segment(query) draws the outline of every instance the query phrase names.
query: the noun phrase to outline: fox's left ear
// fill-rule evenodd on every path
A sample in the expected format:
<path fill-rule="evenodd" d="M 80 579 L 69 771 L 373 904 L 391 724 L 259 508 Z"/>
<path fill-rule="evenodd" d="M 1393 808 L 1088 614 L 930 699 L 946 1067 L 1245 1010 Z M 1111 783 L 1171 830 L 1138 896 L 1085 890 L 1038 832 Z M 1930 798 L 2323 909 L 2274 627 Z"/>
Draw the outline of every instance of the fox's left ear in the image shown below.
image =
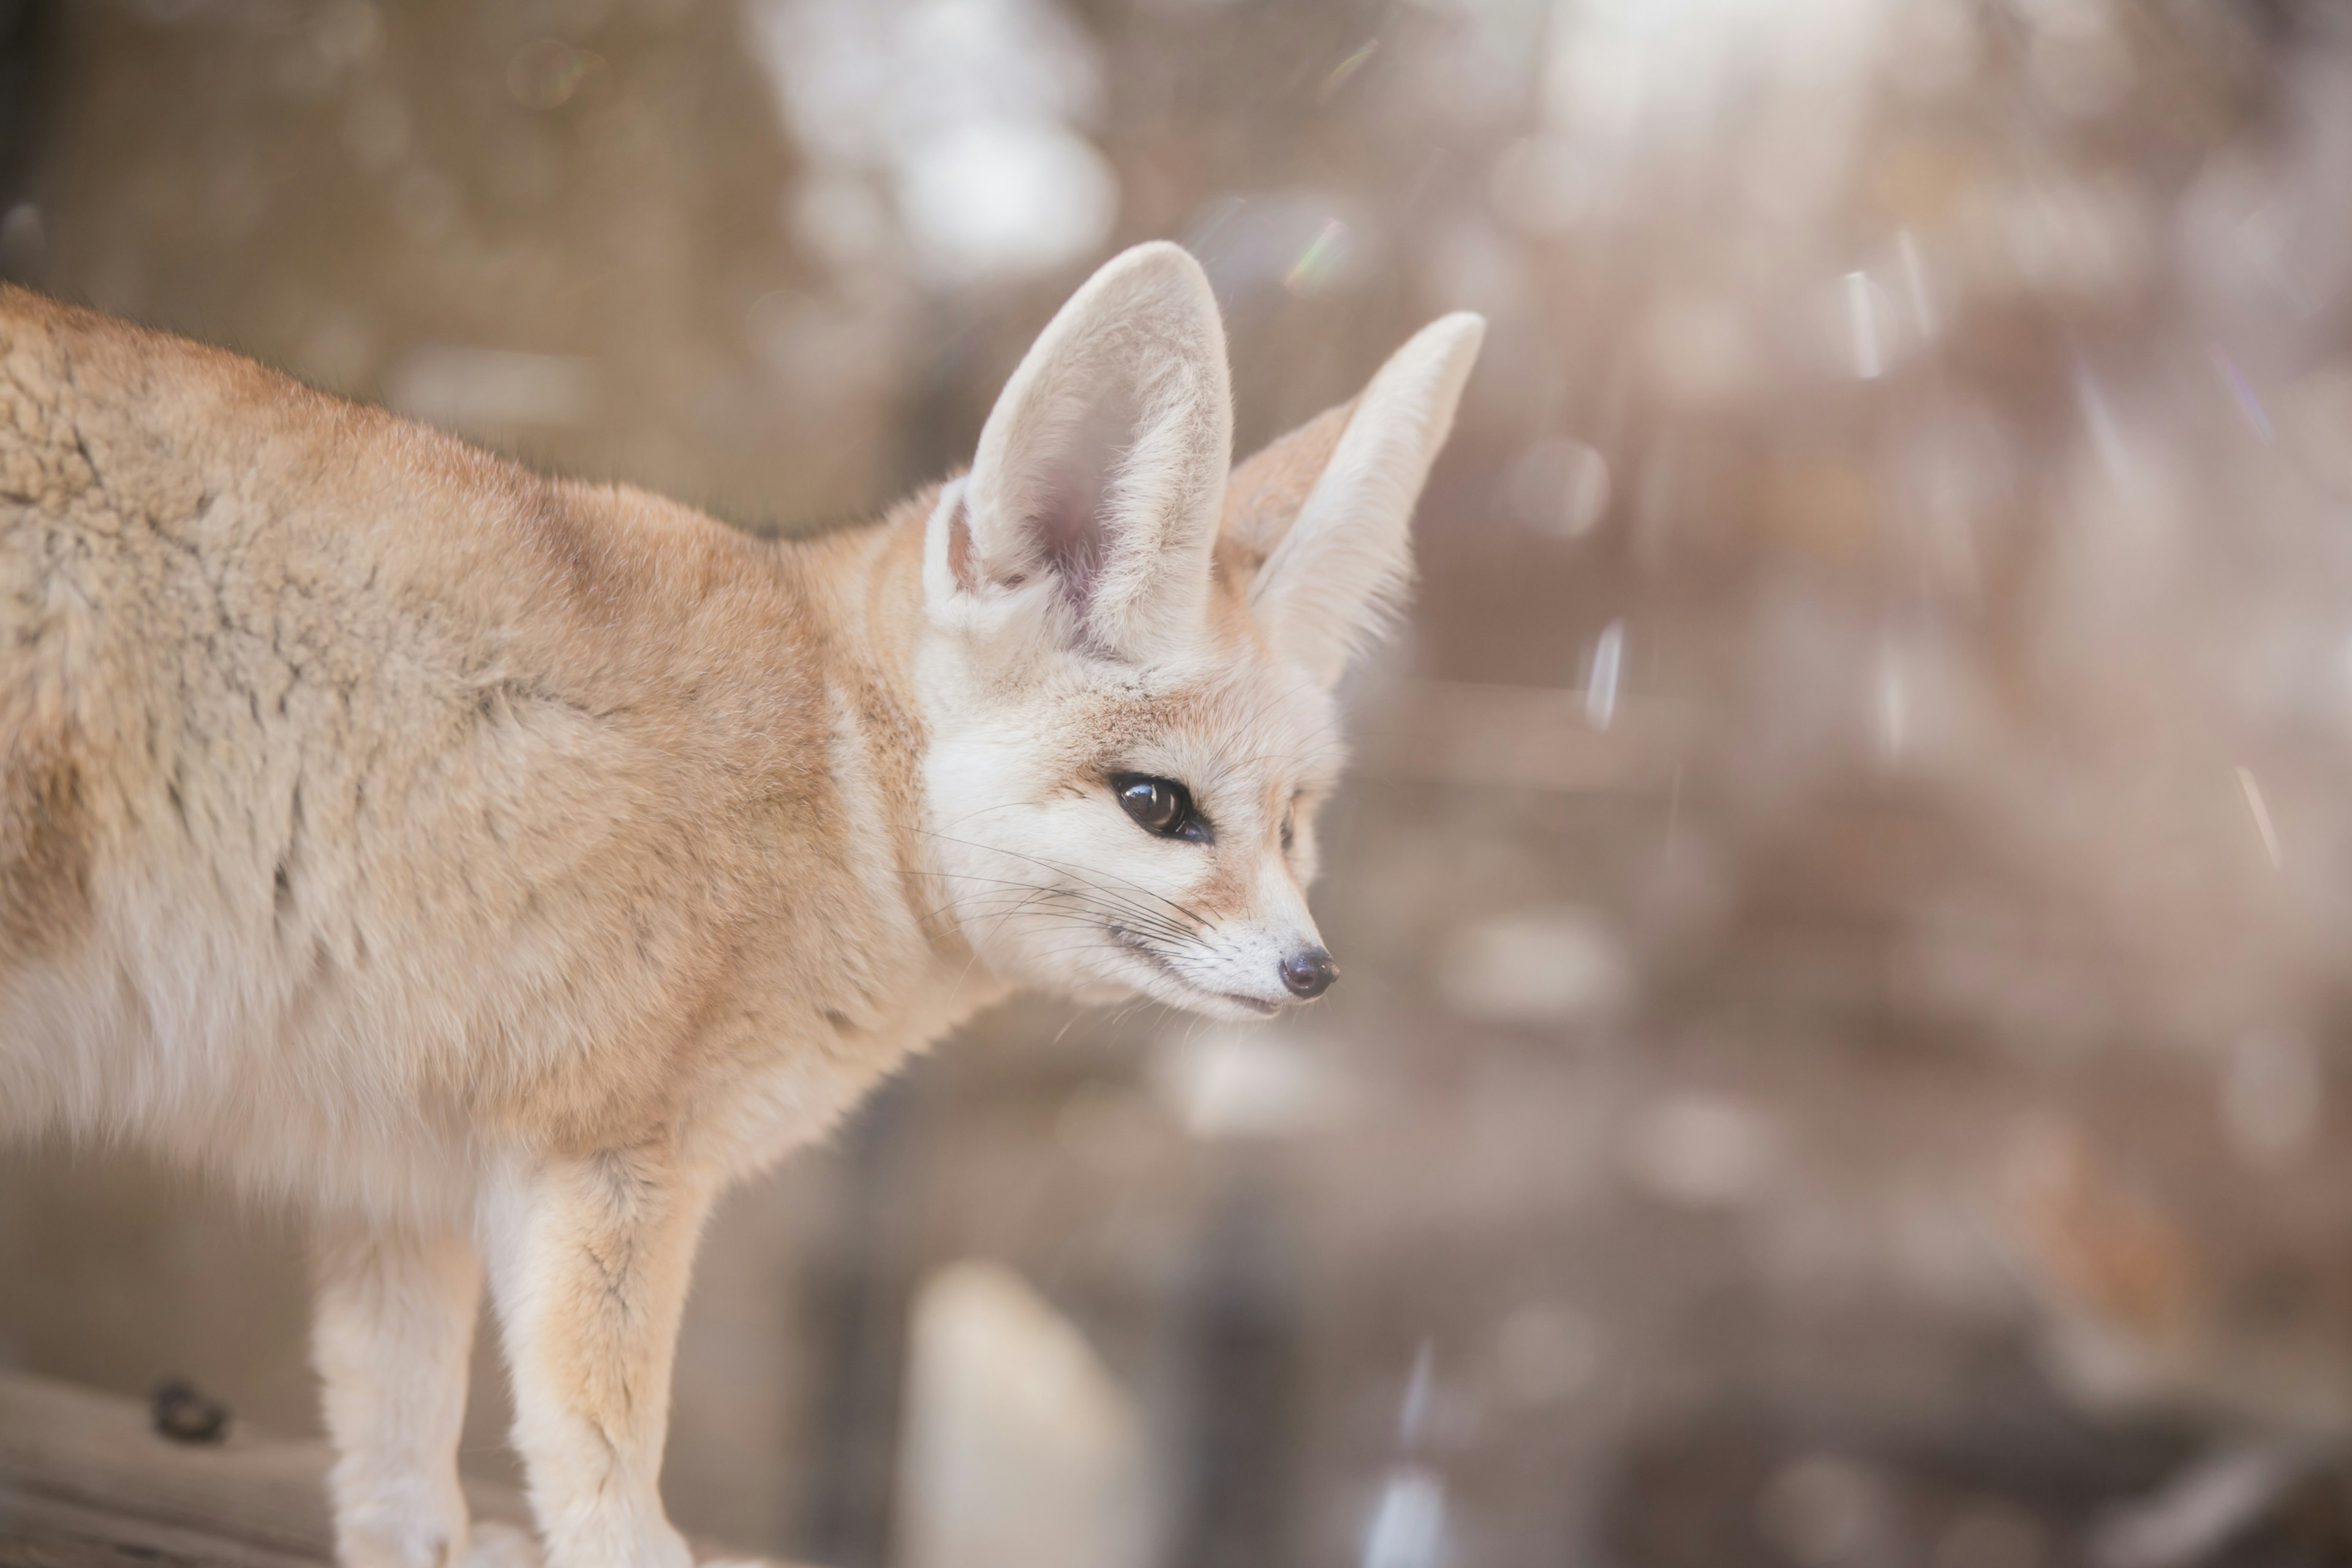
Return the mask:
<path fill-rule="evenodd" d="M 1477 314 L 1458 311 L 1426 326 L 1391 357 L 1355 402 L 1332 410 L 1279 439 L 1234 470 L 1228 484 L 1219 555 L 1245 584 L 1253 613 L 1277 652 L 1303 666 L 1328 688 L 1337 683 L 1350 658 L 1400 603 L 1412 576 L 1409 521 L 1432 463 L 1450 432 L 1460 395 L 1481 345 L 1486 323 Z"/>

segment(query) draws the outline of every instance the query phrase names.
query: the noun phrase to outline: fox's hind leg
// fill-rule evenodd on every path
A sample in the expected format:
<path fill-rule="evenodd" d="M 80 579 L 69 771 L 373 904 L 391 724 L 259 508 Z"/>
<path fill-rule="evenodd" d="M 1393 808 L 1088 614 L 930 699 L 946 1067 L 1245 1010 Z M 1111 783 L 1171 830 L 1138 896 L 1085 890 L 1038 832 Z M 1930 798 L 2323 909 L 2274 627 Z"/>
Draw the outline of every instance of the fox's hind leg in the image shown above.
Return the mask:
<path fill-rule="evenodd" d="M 520 1452 L 550 1568 L 689 1568 L 692 1553 L 665 1516 L 657 1486 L 667 1429 L 673 1353 L 696 1240 L 709 1203 L 708 1192 L 678 1173 L 667 1149 L 653 1145 L 554 1160 L 499 1184 L 484 1231 L 516 1406 L 515 1444 Z"/>
<path fill-rule="evenodd" d="M 322 1379 L 325 1419 L 337 1456 L 330 1481 L 339 1559 L 343 1568 L 453 1568 L 468 1552 L 468 1519 L 456 1463 L 466 1399 L 472 1334 L 480 1300 L 482 1268 L 468 1238 L 453 1231 L 425 1236 L 340 1225 L 322 1225 L 314 1245 L 314 1357 Z"/>

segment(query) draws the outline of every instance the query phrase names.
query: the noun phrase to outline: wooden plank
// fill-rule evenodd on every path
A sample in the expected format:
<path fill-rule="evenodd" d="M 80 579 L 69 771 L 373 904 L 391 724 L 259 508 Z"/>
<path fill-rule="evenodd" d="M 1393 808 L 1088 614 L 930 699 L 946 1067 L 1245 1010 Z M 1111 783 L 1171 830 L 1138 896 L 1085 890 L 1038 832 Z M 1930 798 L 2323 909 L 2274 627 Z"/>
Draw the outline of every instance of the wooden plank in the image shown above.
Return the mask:
<path fill-rule="evenodd" d="M 145 1403 L 0 1370 L 0 1568 L 318 1568 L 332 1561 L 332 1534 L 324 1486 L 331 1458 L 323 1442 L 277 1439 L 234 1423 L 222 1442 L 181 1444 L 156 1435 Z M 475 1520 L 530 1526 L 528 1504 L 511 1489 L 467 1479 L 465 1486 Z M 742 1554 L 696 1540 L 698 1556 L 740 1558 Z"/>
<path fill-rule="evenodd" d="M 225 1440 L 209 1446 L 175 1443 L 156 1435 L 143 1403 L 16 1373 L 0 1373 L 0 1482 L 18 1493 L 75 1504 L 99 1512 L 242 1542 L 256 1549 L 320 1562 L 331 1557 L 332 1536 L 323 1488 L 329 1458 L 323 1443 L 278 1440 L 233 1425 Z"/>
<path fill-rule="evenodd" d="M 8 1489 L 8 1483 L 0 1480 L 0 1568 L 318 1568 L 319 1557 L 287 1553 L 201 1531 Z"/>

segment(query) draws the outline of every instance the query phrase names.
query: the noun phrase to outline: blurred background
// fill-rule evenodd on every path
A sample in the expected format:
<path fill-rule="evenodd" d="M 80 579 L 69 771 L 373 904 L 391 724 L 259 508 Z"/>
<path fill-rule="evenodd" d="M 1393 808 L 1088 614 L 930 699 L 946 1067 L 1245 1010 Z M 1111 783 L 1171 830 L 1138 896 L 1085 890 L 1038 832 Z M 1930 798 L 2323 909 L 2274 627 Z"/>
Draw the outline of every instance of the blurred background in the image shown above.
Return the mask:
<path fill-rule="evenodd" d="M 2352 1537 L 2352 10 L 2321 0 L 15 0 L 0 5 L 0 272 L 63 296 L 209 340 L 562 471 L 642 482 L 765 531 L 862 514 L 964 460 L 1001 381 L 1062 297 L 1117 247 L 1171 236 L 1204 261 L 1227 313 L 1244 449 L 1342 398 L 1427 318 L 1475 308 L 1494 330 L 1417 525 L 1423 583 L 1407 636 L 1349 688 L 1359 765 L 1328 816 L 1320 920 L 1348 973 L 1328 1002 L 1257 1031 L 1022 1003 L 984 1018 L 884 1090 L 836 1140 L 734 1197 L 709 1236 L 681 1354 L 667 1489 L 687 1528 L 832 1568 L 1483 1568 L 1486 1565 L 2043 1568 L 2344 1563 Z M 184 1373 L 262 1426 L 315 1430 L 294 1228 L 114 1153 L 0 1153 L 0 1363 L 132 1392 Z M 510 1476 L 496 1352 L 483 1345 L 466 1465 Z"/>

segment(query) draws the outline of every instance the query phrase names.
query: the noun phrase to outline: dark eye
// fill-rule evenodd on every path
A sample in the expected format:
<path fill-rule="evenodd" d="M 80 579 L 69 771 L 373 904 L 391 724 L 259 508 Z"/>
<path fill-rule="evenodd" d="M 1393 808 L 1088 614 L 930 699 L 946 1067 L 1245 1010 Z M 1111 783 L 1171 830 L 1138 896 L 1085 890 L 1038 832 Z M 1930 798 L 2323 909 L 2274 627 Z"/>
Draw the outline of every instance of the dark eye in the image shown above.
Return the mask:
<path fill-rule="evenodd" d="M 1286 816 L 1280 829 L 1280 846 L 1283 851 L 1288 853 L 1295 846 L 1295 818 Z"/>
<path fill-rule="evenodd" d="M 1206 842 L 1210 836 L 1208 822 L 1199 815 L 1188 788 L 1176 781 L 1145 775 L 1118 774 L 1108 780 L 1123 809 L 1136 823 L 1155 835 Z"/>

